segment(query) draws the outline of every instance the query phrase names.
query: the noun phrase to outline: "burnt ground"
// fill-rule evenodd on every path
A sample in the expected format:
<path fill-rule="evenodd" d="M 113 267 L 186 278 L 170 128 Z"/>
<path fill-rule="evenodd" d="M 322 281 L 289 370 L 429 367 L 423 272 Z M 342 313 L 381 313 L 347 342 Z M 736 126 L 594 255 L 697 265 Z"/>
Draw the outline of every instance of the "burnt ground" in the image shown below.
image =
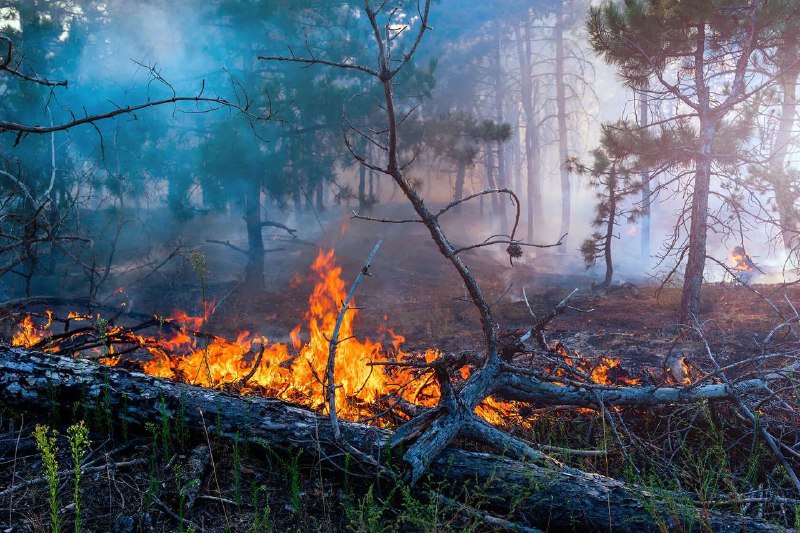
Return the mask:
<path fill-rule="evenodd" d="M 244 439 L 235 446 L 214 436 L 183 435 L 167 421 L 155 421 L 149 432 L 136 433 L 113 420 L 113 414 L 78 406 L 61 406 L 61 412 L 23 414 L 5 411 L 0 420 L 0 528 L 4 531 L 49 531 L 46 483 L 40 481 L 44 468 L 31 436 L 34 423 L 46 423 L 60 431 L 58 459 L 64 474 L 58 485 L 60 515 L 69 529 L 74 519 L 66 426 L 69 412 L 86 420 L 91 429 L 92 444 L 81 491 L 84 531 L 188 531 L 195 527 L 210 531 L 309 531 L 368 530 L 371 522 L 399 531 L 464 529 L 493 530 L 476 518 L 394 492 L 388 495 L 360 480 L 321 470 L 315 458 L 297 457 L 284 451 L 266 450 Z M 321 245 L 334 248 L 348 286 L 377 239 L 385 239 L 371 269 L 374 274 L 360 285 L 356 299 L 363 308 L 356 326 L 358 336 L 369 336 L 385 324 L 406 337 L 406 351 L 435 347 L 445 351 L 482 348 L 479 324 L 461 284 L 419 224 L 388 225 L 348 220 L 343 211 L 326 213 L 322 228 L 308 230 L 300 242 L 276 237 L 267 247 L 282 248 L 267 255 L 267 291 L 253 294 L 238 283 L 244 259 L 230 248 L 204 243 L 218 226 L 207 224 L 188 229 L 183 238 L 204 250 L 210 266 L 204 289 L 219 303 L 208 329 L 229 338 L 244 329 L 266 335 L 274 342 L 288 341 L 288 332 L 303 319 L 312 283 L 308 268 Z M 652 382 L 664 382 L 663 360 L 670 351 L 680 350 L 698 371 L 712 369 L 699 336 L 680 334 L 676 321 L 680 290 L 633 278 L 602 293 L 591 290 L 597 274 L 585 272 L 574 254 L 554 250 L 530 250 L 512 269 L 503 250 L 466 252 L 465 258 L 482 285 L 502 329 L 523 331 L 534 321 L 522 297 L 523 286 L 533 312 L 541 317 L 575 287 L 579 289 L 570 309 L 552 322 L 546 335 L 587 357 L 617 357 L 630 375 Z M 800 286 L 754 285 L 754 289 L 721 282 L 704 287 L 701 323 L 705 337 L 721 365 L 744 360 L 794 344 L 787 327 L 776 333 L 769 347 L 763 341 L 774 327 L 795 314 L 787 302 L 800 302 Z M 130 308 L 141 313 L 167 313 L 175 308 L 198 312 L 202 286 L 187 261 L 180 259 L 141 282 L 138 275 L 118 278 L 125 291 Z M 550 445 L 617 448 L 597 414 L 553 413 L 551 418 L 538 418 L 529 429 L 510 428 Z M 198 498 L 190 510 L 180 493 L 191 451 L 211 443 L 216 467 L 200 476 Z M 588 470 L 642 482 L 645 468 L 634 476 L 618 449 L 601 459 L 577 457 L 564 460 Z M 667 447 L 661 422 L 632 411 L 625 419 L 643 440 L 652 439 L 658 449 Z M 467 213 L 453 225 L 458 244 L 487 237 L 474 222 L 476 213 Z M 723 410 L 701 423 L 699 433 L 686 432 L 702 450 L 715 424 L 724 419 Z M 730 448 L 727 462 L 748 461 L 750 446 L 742 452 Z M 752 439 L 721 422 L 718 432 L 732 431 L 730 439 Z M 762 479 L 770 476 L 775 467 L 764 458 Z M 681 465 L 680 454 L 673 450 L 670 461 Z M 792 525 L 793 516 L 785 515 L 782 523 Z M 735 372 L 746 372 L 750 365 L 741 365 Z"/>

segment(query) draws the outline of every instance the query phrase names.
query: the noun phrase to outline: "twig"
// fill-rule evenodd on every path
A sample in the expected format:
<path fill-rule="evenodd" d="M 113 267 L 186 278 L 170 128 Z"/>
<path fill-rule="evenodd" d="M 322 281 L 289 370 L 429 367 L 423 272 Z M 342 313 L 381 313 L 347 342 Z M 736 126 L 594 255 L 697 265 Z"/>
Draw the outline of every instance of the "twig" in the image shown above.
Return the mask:
<path fill-rule="evenodd" d="M 252 367 L 248 373 L 242 378 L 240 382 L 240 386 L 245 386 L 258 370 L 260 366 L 266 346 L 266 339 L 262 338 L 261 347 L 255 359 Z"/>
<path fill-rule="evenodd" d="M 47 482 L 49 478 L 44 476 L 31 479 L 9 487 L 0 492 L 0 498 L 2 498 L 24 488 Z M 132 459 L 134 460 L 115 463 L 111 463 L 114 469 L 125 466 L 134 466 L 145 463 L 149 460 L 145 458 Z M 107 465 L 81 468 L 81 474 L 87 474 L 101 472 L 107 470 Z M 73 474 L 73 469 L 58 472 L 58 477 L 65 477 Z"/>
<path fill-rule="evenodd" d="M 209 450 L 210 459 L 216 487 L 218 494 L 221 499 L 220 504 L 222 508 L 225 519 L 227 530 L 231 529 L 225 504 L 222 500 L 222 495 L 217 473 L 215 462 L 209 436 L 202 409 L 198 406 L 198 411 L 200 415 L 205 437 Z"/>
<path fill-rule="evenodd" d="M 541 319 L 527 332 L 519 338 L 519 342 L 523 343 L 530 339 L 535 337 L 541 333 L 545 328 L 555 317 L 564 312 L 570 299 L 580 290 L 576 288 L 563 299 L 546 315 Z"/>
<path fill-rule="evenodd" d="M 197 524 L 190 520 L 180 516 L 176 513 L 170 508 L 154 494 L 151 494 L 150 497 L 152 501 L 156 504 L 168 515 L 173 519 L 177 521 L 188 525 L 192 527 L 197 531 L 202 531 L 202 528 Z"/>
<path fill-rule="evenodd" d="M 523 526 L 489 514 L 457 501 L 451 499 L 438 493 L 434 492 L 433 496 L 449 507 L 462 510 L 472 517 L 480 519 L 488 525 L 494 528 L 498 528 L 505 531 L 511 531 L 521 533 L 543 533 L 543 531 L 536 528 Z"/>
<path fill-rule="evenodd" d="M 353 297 L 357 287 L 365 275 L 370 275 L 368 271 L 371 262 L 376 254 L 382 243 L 382 238 L 375 246 L 367 258 L 355 281 L 351 287 L 341 308 L 329 343 L 329 353 L 326 372 L 327 398 L 330 417 L 335 440 L 339 441 L 341 437 L 341 432 L 338 423 L 335 402 L 335 394 L 336 386 L 334 381 L 335 365 L 335 359 L 337 347 L 341 341 L 338 338 L 340 328 L 346 312 L 350 309 L 349 305 Z"/>
<path fill-rule="evenodd" d="M 704 344 L 708 356 L 719 372 L 722 379 L 731 389 L 731 398 L 741 411 L 753 424 L 759 431 L 776 458 L 784 468 L 798 494 L 800 494 L 800 480 L 789 462 L 781 451 L 775 439 L 759 419 L 744 402 L 731 385 L 729 380 L 714 356 L 699 323 L 692 327 L 700 337 Z"/>

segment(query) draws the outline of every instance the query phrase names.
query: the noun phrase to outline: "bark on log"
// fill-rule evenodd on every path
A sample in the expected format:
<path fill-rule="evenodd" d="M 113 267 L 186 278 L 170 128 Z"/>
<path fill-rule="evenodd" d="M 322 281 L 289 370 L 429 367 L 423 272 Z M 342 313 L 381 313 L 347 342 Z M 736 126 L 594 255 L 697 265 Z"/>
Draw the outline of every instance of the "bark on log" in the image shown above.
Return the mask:
<path fill-rule="evenodd" d="M 37 411 L 48 410 L 53 400 L 63 407 L 84 401 L 91 404 L 98 400 L 109 402 L 112 413 L 134 426 L 143 426 L 146 422 L 159 420 L 164 409 L 172 420 L 183 412 L 188 429 L 202 432 L 201 409 L 207 424 L 220 426 L 208 429 L 231 438 L 238 432 L 260 440 L 271 446 L 300 448 L 313 456 L 343 459 L 344 453 L 335 440 L 329 418 L 281 400 L 240 396 L 173 382 L 122 369 L 102 366 L 87 360 L 30 352 L 22 349 L 0 347 L 0 403 L 11 409 Z M 527 526 L 562 531 L 657 531 L 659 521 L 669 530 L 696 528 L 701 517 L 714 531 L 773 531 L 771 527 L 762 521 L 719 512 L 710 512 L 702 516 L 697 508 L 676 503 L 685 500 L 678 497 L 666 498 L 615 480 L 568 467 L 547 467 L 486 454 L 448 448 L 431 465 L 428 473 L 433 481 L 442 482 L 456 493 L 466 487 L 480 491 L 490 501 L 487 511 L 504 516 L 511 512 L 509 519 Z M 390 431 L 365 425 L 345 422 L 341 424 L 343 440 L 364 456 L 377 462 L 387 458 L 386 445 L 392 436 Z"/>

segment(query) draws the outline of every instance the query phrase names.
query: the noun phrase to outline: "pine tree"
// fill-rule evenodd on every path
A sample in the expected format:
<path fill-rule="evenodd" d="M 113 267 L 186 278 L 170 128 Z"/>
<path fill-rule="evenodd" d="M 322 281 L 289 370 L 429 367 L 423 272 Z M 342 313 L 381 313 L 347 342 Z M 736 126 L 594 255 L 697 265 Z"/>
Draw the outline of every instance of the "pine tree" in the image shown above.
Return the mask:
<path fill-rule="evenodd" d="M 736 110 L 740 110 L 752 96 L 771 83 L 771 79 L 749 75 L 760 60 L 760 51 L 767 49 L 775 38 L 775 29 L 796 13 L 795 2 L 788 0 L 689 0 L 678 2 L 665 2 L 657 0 L 626 0 L 621 4 L 608 1 L 590 10 L 587 22 L 591 46 L 610 64 L 615 65 L 624 83 L 633 89 L 647 93 L 651 101 L 666 102 L 679 110 L 676 117 L 658 126 L 663 128 L 678 127 L 684 132 L 693 131 L 692 143 L 684 149 L 693 168 L 693 177 L 690 185 L 691 203 L 687 217 L 690 221 L 680 314 L 680 322 L 687 323 L 698 314 L 705 263 L 712 175 L 716 164 L 730 153 L 730 147 L 717 151 L 719 134 Z"/>

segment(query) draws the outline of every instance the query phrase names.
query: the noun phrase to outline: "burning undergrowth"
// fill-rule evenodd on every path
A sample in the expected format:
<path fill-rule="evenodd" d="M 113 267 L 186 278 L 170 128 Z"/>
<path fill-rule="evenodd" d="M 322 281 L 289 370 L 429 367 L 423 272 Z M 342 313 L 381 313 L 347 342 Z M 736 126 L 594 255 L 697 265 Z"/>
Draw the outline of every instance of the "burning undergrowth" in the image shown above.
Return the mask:
<path fill-rule="evenodd" d="M 124 314 L 124 303 L 118 313 L 107 319 L 71 312 L 61 319 L 51 310 L 38 315 L 28 314 L 16 323 L 11 344 L 47 352 L 93 358 L 104 364 L 136 367 L 150 375 L 206 387 L 279 398 L 323 412 L 326 408 L 326 370 L 330 340 L 346 291 L 333 250 L 319 252 L 310 268 L 314 286 L 303 321 L 290 331 L 290 343 L 276 343 L 257 333 L 241 330 L 233 341 L 208 332 L 208 323 L 215 310 L 214 302 L 203 302 L 203 315 L 195 317 L 177 309 L 169 317 L 155 316 L 134 326 L 118 325 Z M 412 353 L 403 350 L 404 337 L 388 326 L 381 326 L 373 338 L 356 336 L 354 326 L 360 310 L 351 302 L 352 309 L 345 314 L 340 330 L 335 366 L 337 414 L 342 418 L 388 425 L 407 419 L 417 407 L 433 407 L 439 401 L 439 388 L 430 364 L 443 354 L 434 348 Z M 621 367 L 619 359 L 608 357 L 593 358 L 583 357 L 558 342 L 546 347 L 538 363 L 541 372 L 567 384 L 570 380 L 609 385 L 639 385 L 642 381 Z M 487 398 L 476 410 L 486 420 L 496 425 L 529 426 L 531 420 L 517 404 Z M 477 362 L 463 359 L 452 369 L 456 380 L 466 380 Z M 57 324 L 63 325 L 62 332 L 55 332 Z"/>

